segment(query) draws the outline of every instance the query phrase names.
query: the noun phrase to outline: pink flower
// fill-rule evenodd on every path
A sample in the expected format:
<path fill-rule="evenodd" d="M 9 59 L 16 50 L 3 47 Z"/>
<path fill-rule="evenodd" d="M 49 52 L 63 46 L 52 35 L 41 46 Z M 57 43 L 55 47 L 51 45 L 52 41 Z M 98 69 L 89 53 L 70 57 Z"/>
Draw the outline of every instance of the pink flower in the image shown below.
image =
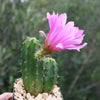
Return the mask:
<path fill-rule="evenodd" d="M 66 24 L 66 21 L 67 17 L 66 13 L 64 13 L 58 16 L 58 12 L 56 15 L 54 11 L 52 15 L 49 14 L 51 13 L 47 13 L 47 17 L 49 24 L 50 30 L 47 36 L 46 35 L 43 31 L 40 31 L 46 38 L 44 46 L 44 50 L 50 54 L 50 53 L 55 52 L 59 52 L 59 51 L 64 49 L 73 50 L 73 49 L 79 51 L 81 51 L 79 50 L 87 45 L 87 43 L 81 44 L 85 35 L 84 33 L 83 35 L 84 31 L 85 30 L 80 30 L 79 28 L 74 26 L 74 22 L 72 21 L 71 21 Z"/>

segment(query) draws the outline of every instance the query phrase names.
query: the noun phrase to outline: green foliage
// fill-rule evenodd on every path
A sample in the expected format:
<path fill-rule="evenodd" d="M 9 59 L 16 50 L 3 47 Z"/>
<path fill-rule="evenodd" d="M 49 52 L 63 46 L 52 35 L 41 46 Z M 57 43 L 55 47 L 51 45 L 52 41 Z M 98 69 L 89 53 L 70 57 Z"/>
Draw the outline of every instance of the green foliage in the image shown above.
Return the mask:
<path fill-rule="evenodd" d="M 99 19 L 100 13 L 100 0 L 28 0 L 28 2 L 22 3 L 18 0 L 13 0 L 16 2 L 10 2 L 10 0 L 0 0 L 0 93 L 10 91 L 12 91 L 13 83 L 14 82 L 16 78 L 21 76 L 21 56 L 20 58 L 21 52 L 21 47 L 22 41 L 24 41 L 28 35 L 29 36 L 36 37 L 41 40 L 42 44 L 44 42 L 44 38 L 40 38 L 39 30 L 43 30 L 47 33 L 49 32 L 49 28 L 46 17 L 46 12 L 48 12 L 52 13 L 53 10 L 59 13 L 61 13 L 66 12 L 68 16 L 68 21 L 70 21 L 74 20 L 75 22 L 75 26 L 79 26 L 80 28 L 85 30 L 85 35 L 86 33 L 85 39 L 88 43 L 87 47 L 86 47 L 79 52 L 75 51 L 73 51 L 63 50 L 62 52 L 53 54 L 52 56 L 57 60 L 58 64 L 60 77 L 59 80 L 59 84 L 62 90 L 63 94 L 65 100 L 100 100 L 100 95 L 98 96 L 100 89 L 99 90 L 100 78 L 100 26 L 100 17 Z M 77 75 L 79 77 L 71 89 L 70 88 L 76 79 Z M 79 74 L 78 74 L 81 69 L 82 69 L 81 73 Z M 69 94 L 67 92 L 71 90 Z"/>
<path fill-rule="evenodd" d="M 39 93 L 46 92 L 50 93 L 52 90 L 54 86 L 55 84 L 56 86 L 57 76 L 57 65 L 54 59 L 50 58 L 46 58 L 42 59 L 43 58 L 39 59 L 36 59 L 35 55 L 36 57 L 37 53 L 35 53 L 39 51 L 37 51 L 39 48 L 39 41 L 37 39 L 33 38 L 27 38 L 24 42 L 22 46 L 22 75 L 24 86 L 27 91 L 28 92 L 35 95 L 38 95 Z"/>

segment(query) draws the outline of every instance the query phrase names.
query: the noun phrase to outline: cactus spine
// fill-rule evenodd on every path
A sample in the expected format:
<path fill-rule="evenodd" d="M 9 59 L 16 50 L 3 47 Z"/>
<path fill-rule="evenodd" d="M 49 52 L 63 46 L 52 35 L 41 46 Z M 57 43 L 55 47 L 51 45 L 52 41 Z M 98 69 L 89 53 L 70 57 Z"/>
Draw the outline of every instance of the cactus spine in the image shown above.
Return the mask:
<path fill-rule="evenodd" d="M 46 92 L 50 93 L 52 91 L 53 87 L 56 83 L 57 79 L 57 64 L 54 59 L 50 58 L 38 59 L 36 58 L 36 55 L 39 55 L 37 54 L 36 53 L 40 46 L 39 41 L 35 38 L 29 38 L 25 40 L 22 47 L 22 75 L 24 86 L 27 91 L 28 92 L 34 95 L 37 95 L 39 93 Z"/>

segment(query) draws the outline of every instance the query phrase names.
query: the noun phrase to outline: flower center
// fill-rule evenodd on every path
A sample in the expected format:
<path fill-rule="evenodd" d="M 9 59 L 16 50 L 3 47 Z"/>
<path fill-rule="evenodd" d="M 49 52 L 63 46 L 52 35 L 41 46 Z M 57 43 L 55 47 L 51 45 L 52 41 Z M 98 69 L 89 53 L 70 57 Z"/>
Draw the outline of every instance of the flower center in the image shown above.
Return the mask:
<path fill-rule="evenodd" d="M 52 45 L 50 45 L 46 47 L 45 48 L 45 44 L 42 49 L 36 53 L 35 57 L 36 59 L 40 59 L 45 56 L 50 54 L 54 52 L 51 50 L 50 51 L 50 46 Z"/>

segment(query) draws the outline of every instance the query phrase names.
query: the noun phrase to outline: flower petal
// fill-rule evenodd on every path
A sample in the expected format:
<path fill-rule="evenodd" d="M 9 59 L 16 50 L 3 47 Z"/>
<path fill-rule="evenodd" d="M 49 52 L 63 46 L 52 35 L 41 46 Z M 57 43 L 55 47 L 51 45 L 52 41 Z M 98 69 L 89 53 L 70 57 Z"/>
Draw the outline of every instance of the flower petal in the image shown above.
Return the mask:
<path fill-rule="evenodd" d="M 44 31 L 39 31 L 39 33 L 43 34 L 45 37 L 46 39 L 46 35 Z"/>
<path fill-rule="evenodd" d="M 57 13 L 56 15 L 54 11 L 52 15 L 49 14 L 51 13 L 47 13 L 48 23 L 49 21 L 50 32 L 52 32 L 55 28 L 57 24 L 58 20 L 57 22 L 58 18 L 58 14 Z"/>
<path fill-rule="evenodd" d="M 62 43 L 57 44 L 55 47 L 53 47 L 49 48 L 54 51 L 52 52 L 58 52 L 63 49 L 65 48 L 63 47 Z"/>
<path fill-rule="evenodd" d="M 74 46 L 76 45 L 71 45 L 67 47 L 65 47 L 65 49 L 74 50 L 72 49 L 79 51 L 80 51 L 80 49 L 85 47 L 87 44 L 87 43 L 82 44 L 84 45 Z"/>
<path fill-rule="evenodd" d="M 64 44 L 60 43 L 56 45 L 56 48 L 64 49 L 63 45 Z"/>
<path fill-rule="evenodd" d="M 60 25 L 65 26 L 67 17 L 66 13 L 62 14 L 58 17 L 58 25 L 60 26 L 62 26 Z"/>

